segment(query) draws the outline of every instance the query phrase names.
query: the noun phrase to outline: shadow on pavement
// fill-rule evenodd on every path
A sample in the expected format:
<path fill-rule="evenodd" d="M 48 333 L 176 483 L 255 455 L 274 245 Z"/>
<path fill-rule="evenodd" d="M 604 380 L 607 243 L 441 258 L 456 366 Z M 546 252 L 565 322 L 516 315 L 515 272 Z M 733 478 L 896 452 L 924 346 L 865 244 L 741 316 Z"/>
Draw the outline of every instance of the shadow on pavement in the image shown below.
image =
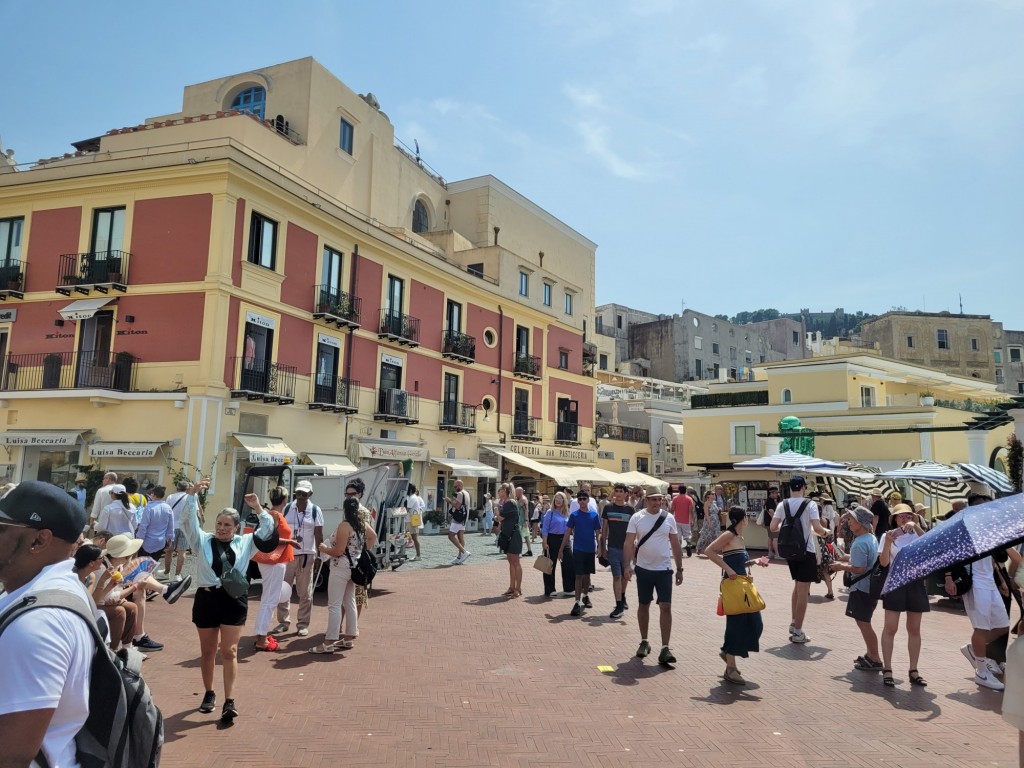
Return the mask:
<path fill-rule="evenodd" d="M 892 688 L 885 687 L 880 673 L 852 670 L 844 674 L 833 676 L 833 681 L 849 683 L 849 690 L 855 693 L 872 695 L 889 703 L 894 710 L 927 713 L 927 717 L 923 718 L 923 722 L 934 720 L 941 716 L 942 710 L 937 701 L 937 696 L 926 689 L 911 685 L 907 679 L 896 676 L 896 687 Z"/>
<path fill-rule="evenodd" d="M 761 649 L 765 652 L 781 658 L 797 661 L 814 661 L 824 659 L 832 650 L 824 647 L 807 644 L 790 643 L 784 646 L 780 646 Z"/>
<path fill-rule="evenodd" d="M 196 709 L 192 709 L 170 715 L 164 715 L 164 743 L 170 743 L 182 738 L 190 731 L 200 728 L 223 727 L 216 710 L 209 714 L 197 712 L 198 702 L 201 698 L 196 693 L 197 703 Z M 194 716 L 201 719 L 193 720 L 185 719 Z"/>
<path fill-rule="evenodd" d="M 658 664 L 646 664 L 639 659 L 633 658 L 617 665 L 615 671 L 606 674 L 611 678 L 612 682 L 618 685 L 629 686 L 638 685 L 641 680 L 653 678 L 661 674 L 671 672 L 676 668 L 672 666 L 665 666 Z"/>
<path fill-rule="evenodd" d="M 727 706 L 739 702 L 762 702 L 762 697 L 751 693 L 760 689 L 759 685 L 748 680 L 746 684 L 742 686 L 729 683 L 722 679 L 719 684 L 709 689 L 708 696 L 693 696 L 690 701 L 696 701 Z"/>
<path fill-rule="evenodd" d="M 1002 716 L 1002 694 L 996 691 L 980 687 L 974 692 L 962 690 L 946 694 L 946 698 L 965 704 L 975 709 L 989 711 Z M 972 679 L 967 685 L 975 685 Z"/>
<path fill-rule="evenodd" d="M 463 605 L 480 606 L 488 606 L 503 603 L 508 603 L 514 599 L 503 595 L 499 596 L 489 597 L 482 597 L 467 601 L 463 601 Z"/>

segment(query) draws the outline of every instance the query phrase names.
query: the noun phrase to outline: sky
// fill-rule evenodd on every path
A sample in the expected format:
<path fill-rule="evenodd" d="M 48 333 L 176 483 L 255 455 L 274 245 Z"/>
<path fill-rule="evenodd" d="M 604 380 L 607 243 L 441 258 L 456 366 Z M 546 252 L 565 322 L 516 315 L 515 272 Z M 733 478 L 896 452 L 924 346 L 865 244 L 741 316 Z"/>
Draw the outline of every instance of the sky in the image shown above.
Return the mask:
<path fill-rule="evenodd" d="M 418 142 L 423 159 L 449 181 L 491 173 L 597 244 L 597 304 L 613 302 L 667 315 L 686 308 L 717 315 L 762 308 L 882 312 L 901 309 L 989 314 L 1009 329 L 1024 329 L 1021 277 L 1024 252 L 1024 0 L 443 0 L 437 3 L 355 0 L 135 3 L 95 0 L 91 3 L 0 1 L 5 53 L 0 104 L 0 140 L 20 164 L 69 151 L 71 142 L 180 110 L 183 86 L 311 55 L 358 93 L 374 92 L 405 145 Z"/>

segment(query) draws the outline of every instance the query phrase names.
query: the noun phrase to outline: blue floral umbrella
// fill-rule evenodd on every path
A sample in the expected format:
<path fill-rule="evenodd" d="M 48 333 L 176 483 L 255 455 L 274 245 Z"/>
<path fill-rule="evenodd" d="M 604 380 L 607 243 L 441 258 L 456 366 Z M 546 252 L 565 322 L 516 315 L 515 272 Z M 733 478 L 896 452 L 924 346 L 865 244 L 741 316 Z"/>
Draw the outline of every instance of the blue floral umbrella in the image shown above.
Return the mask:
<path fill-rule="evenodd" d="M 888 575 L 883 590 L 884 594 L 938 571 L 978 560 L 1000 549 L 1005 549 L 1024 541 L 1024 495 L 1016 494 L 1001 499 L 966 508 L 901 550 L 890 565 Z"/>

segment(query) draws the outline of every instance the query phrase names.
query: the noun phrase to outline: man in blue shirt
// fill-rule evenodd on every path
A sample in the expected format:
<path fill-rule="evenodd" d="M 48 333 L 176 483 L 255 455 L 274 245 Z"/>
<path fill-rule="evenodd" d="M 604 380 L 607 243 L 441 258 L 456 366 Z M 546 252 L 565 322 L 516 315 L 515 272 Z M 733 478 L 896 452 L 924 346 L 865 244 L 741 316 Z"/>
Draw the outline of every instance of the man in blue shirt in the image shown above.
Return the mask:
<path fill-rule="evenodd" d="M 142 512 L 140 522 L 136 532 L 136 538 L 144 540 L 141 547 L 142 554 L 158 561 L 162 558 L 166 547 L 174 542 L 175 536 L 174 517 L 170 505 L 163 500 L 166 492 L 165 486 L 155 486 L 152 492 L 152 502 L 146 505 Z"/>
<path fill-rule="evenodd" d="M 573 533 L 573 561 L 575 573 L 575 603 L 571 611 L 571 616 L 580 616 L 585 608 L 593 607 L 588 593 L 592 575 L 596 570 L 597 537 L 601 527 L 601 520 L 596 510 L 590 508 L 590 499 L 588 491 L 581 489 L 577 495 L 578 508 L 570 514 L 567 524 L 567 530 Z M 559 551 L 560 561 L 568 536 L 565 536 Z"/>

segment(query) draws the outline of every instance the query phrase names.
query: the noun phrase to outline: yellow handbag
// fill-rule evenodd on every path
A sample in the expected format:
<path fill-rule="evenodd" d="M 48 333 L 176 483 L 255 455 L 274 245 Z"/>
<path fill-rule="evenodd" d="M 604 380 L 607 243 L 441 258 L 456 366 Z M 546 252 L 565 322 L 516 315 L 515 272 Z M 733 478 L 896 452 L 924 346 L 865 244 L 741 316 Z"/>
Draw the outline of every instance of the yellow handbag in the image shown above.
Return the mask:
<path fill-rule="evenodd" d="M 734 579 L 723 579 L 720 586 L 723 606 L 725 615 L 737 615 L 762 611 L 765 607 L 765 603 L 759 594 L 750 576 L 741 575 Z"/>
<path fill-rule="evenodd" d="M 409 521 L 410 527 L 419 529 L 418 528 L 422 526 L 422 515 L 419 513 L 410 513 L 409 517 Z"/>

